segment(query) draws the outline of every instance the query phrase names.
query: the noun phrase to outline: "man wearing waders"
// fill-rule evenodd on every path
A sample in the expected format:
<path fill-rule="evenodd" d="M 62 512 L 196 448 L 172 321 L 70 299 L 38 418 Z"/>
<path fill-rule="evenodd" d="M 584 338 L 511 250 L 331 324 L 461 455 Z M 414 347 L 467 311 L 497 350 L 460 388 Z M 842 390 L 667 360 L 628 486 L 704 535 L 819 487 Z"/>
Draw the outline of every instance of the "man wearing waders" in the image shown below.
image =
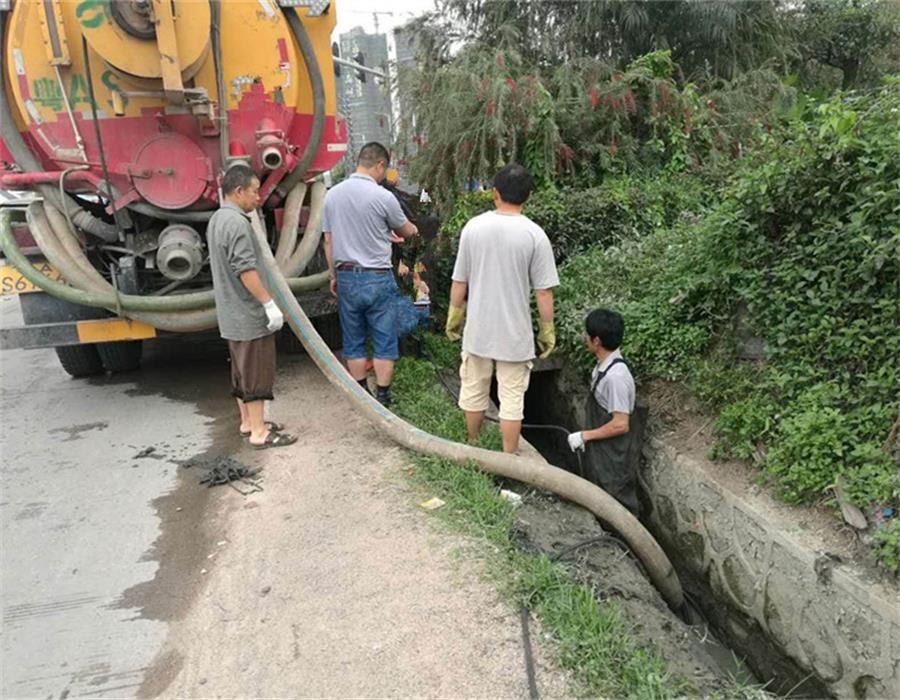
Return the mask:
<path fill-rule="evenodd" d="M 568 442 L 572 451 L 583 451 L 584 477 L 601 487 L 637 516 L 640 508 L 636 493 L 636 474 L 640 451 L 639 434 L 634 416 L 635 400 L 635 385 L 632 375 L 619 350 L 624 332 L 624 322 L 621 314 L 605 309 L 595 309 L 586 317 L 584 339 L 587 349 L 596 357 L 597 363 L 592 373 L 590 391 L 586 400 L 586 430 L 569 434 Z"/>

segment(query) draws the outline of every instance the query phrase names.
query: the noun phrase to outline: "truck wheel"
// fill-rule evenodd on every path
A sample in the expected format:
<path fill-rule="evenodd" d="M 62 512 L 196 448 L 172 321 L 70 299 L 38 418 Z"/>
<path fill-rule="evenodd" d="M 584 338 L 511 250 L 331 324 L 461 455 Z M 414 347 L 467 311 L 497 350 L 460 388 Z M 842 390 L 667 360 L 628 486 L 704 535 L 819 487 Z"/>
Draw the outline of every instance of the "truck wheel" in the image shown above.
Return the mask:
<path fill-rule="evenodd" d="M 333 350 L 340 348 L 342 344 L 340 326 L 337 313 L 313 317 L 311 321 L 313 326 L 329 347 Z M 293 333 L 291 328 L 285 325 L 275 338 L 278 352 L 289 355 L 296 354 L 302 354 L 306 352 L 302 344 Z"/>
<path fill-rule="evenodd" d="M 124 341 L 98 344 L 96 348 L 103 367 L 107 372 L 118 373 L 133 371 L 140 368 L 142 352 L 142 340 Z"/>
<path fill-rule="evenodd" d="M 104 369 L 96 345 L 76 345 L 72 346 L 61 346 L 54 348 L 62 368 L 71 376 L 77 378 L 95 376 L 103 373 Z"/>

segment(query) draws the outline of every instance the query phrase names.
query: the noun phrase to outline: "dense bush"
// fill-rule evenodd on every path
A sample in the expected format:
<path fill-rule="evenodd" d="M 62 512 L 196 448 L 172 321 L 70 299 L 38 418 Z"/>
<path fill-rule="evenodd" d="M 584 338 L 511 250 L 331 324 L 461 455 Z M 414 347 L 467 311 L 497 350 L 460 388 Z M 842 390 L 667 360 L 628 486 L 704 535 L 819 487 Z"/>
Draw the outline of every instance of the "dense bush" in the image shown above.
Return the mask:
<path fill-rule="evenodd" d="M 583 315 L 599 304 L 619 309 L 627 319 L 625 352 L 640 376 L 683 381 L 714 415 L 718 442 L 713 454 L 749 460 L 769 474 L 786 501 L 818 502 L 842 474 L 850 500 L 864 508 L 874 503 L 899 503 L 900 471 L 885 441 L 900 411 L 900 118 L 900 80 L 891 80 L 877 94 L 840 96 L 821 102 L 801 100 L 791 122 L 776 129 L 733 168 L 733 174 L 715 186 L 708 177 L 662 169 L 652 175 L 610 176 L 600 185 L 586 189 L 546 189 L 535 194 L 525 212 L 544 227 L 554 244 L 563 281 L 557 295 L 557 323 L 561 346 L 575 362 L 589 363 L 580 343 Z M 450 262 L 459 231 L 469 217 L 491 208 L 490 193 L 474 193 L 458 198 L 443 237 Z M 764 351 L 759 359 L 743 359 L 748 338 Z M 889 537 L 880 546 L 884 563 L 894 544 Z"/>
<path fill-rule="evenodd" d="M 536 191 L 525 206 L 525 213 L 545 230 L 552 243 L 558 263 L 595 245 L 621 245 L 634 240 L 646 231 L 672 226 L 685 216 L 695 214 L 703 209 L 708 185 L 698 177 L 689 178 L 664 173 L 652 178 L 612 177 L 601 185 L 585 189 L 551 188 Z M 448 287 L 460 231 L 469 219 L 493 208 L 491 191 L 479 191 L 461 195 L 455 199 L 453 211 L 442 227 L 441 243 L 443 258 L 435 275 L 436 289 L 442 290 Z"/>
<path fill-rule="evenodd" d="M 581 317 L 589 307 L 603 303 L 622 309 L 628 324 L 626 351 L 642 374 L 689 381 L 710 406 L 721 410 L 716 424 L 722 443 L 719 450 L 761 463 L 776 479 L 783 497 L 793 501 L 816 500 L 843 473 L 852 499 L 860 505 L 896 499 L 900 491 L 897 467 L 882 446 L 900 407 L 900 180 L 899 84 L 893 80 L 876 96 L 835 98 L 821 104 L 808 104 L 786 133 L 774 135 L 728 183 L 718 204 L 697 222 L 687 219 L 611 245 L 597 246 L 565 262 L 559 312 L 565 347 L 576 348 Z M 735 326 L 744 326 L 764 342 L 765 362 L 736 364 L 740 342 Z"/>
<path fill-rule="evenodd" d="M 444 213 L 460 188 L 472 179 L 487 178 L 508 162 L 517 161 L 527 166 L 543 189 L 564 186 L 583 188 L 602 184 L 609 175 L 666 167 L 675 170 L 696 169 L 736 157 L 766 131 L 761 124 L 771 124 L 793 104 L 794 91 L 769 70 L 761 69 L 703 88 L 676 80 L 677 69 L 667 51 L 659 51 L 636 58 L 621 70 L 601 60 L 588 58 L 553 67 L 531 65 L 518 52 L 519 38 L 511 35 L 498 46 L 471 46 L 461 51 L 452 62 L 404 76 L 415 109 L 404 115 L 403 143 L 414 144 L 411 165 L 412 176 L 434 195 L 438 208 Z"/>

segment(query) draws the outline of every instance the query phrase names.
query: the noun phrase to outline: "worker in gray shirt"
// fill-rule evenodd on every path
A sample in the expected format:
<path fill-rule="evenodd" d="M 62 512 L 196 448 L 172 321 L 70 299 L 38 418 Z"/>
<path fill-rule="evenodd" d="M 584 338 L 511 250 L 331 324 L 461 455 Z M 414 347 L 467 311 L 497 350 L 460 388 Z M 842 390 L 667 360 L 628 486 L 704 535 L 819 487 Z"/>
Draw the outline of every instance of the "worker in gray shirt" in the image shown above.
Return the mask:
<path fill-rule="evenodd" d="M 342 352 L 350 374 L 363 388 L 367 390 L 367 371 L 366 338 L 372 338 L 374 368 L 377 384 L 376 399 L 385 406 L 390 406 L 390 388 L 395 360 L 398 356 L 398 333 L 394 303 L 398 291 L 392 268 L 391 242 L 399 242 L 416 234 L 418 228 L 408 220 L 395 196 L 378 184 L 384 179 L 389 163 L 389 153 L 383 145 L 372 141 L 360 150 L 356 172 L 330 190 L 325 197 L 323 220 L 324 247 L 330 270 L 332 293 L 337 296 L 343 344 Z"/>
<path fill-rule="evenodd" d="M 521 212 L 532 190 L 532 178 L 524 166 L 512 164 L 500 170 L 494 178 L 493 193 L 495 209 L 473 218 L 463 227 L 452 277 L 446 334 L 451 340 L 459 340 L 464 317 L 468 315 L 462 335 L 461 385 L 458 405 L 465 412 L 469 441 L 476 441 L 489 402 L 491 381 L 495 368 L 498 384 L 500 425 L 504 452 L 517 452 L 524 411 L 524 401 L 536 352 L 531 313 L 531 293 L 534 289 L 539 319 L 537 341 L 540 358 L 548 357 L 555 347 L 553 288 L 559 284 L 552 248 L 545 231 Z"/>
<path fill-rule="evenodd" d="M 624 336 L 624 319 L 617 312 L 606 309 L 595 309 L 586 317 L 584 339 L 586 348 L 596 359 L 597 363 L 592 373 L 590 389 L 585 403 L 586 429 L 569 434 L 568 442 L 572 451 L 583 451 L 584 476 L 601 487 L 636 515 L 641 511 L 636 491 L 637 470 L 640 452 L 640 431 L 635 422 L 635 382 L 619 348 Z"/>
<path fill-rule="evenodd" d="M 250 167 L 244 164 L 235 164 L 225 173 L 221 185 L 224 200 L 219 210 L 211 217 L 207 230 L 207 238 L 220 336 L 228 341 L 231 364 L 232 395 L 237 399 L 240 415 L 240 433 L 257 449 L 286 446 L 296 442 L 296 437 L 283 432 L 283 425 L 264 421 L 264 400 L 272 400 L 276 361 L 275 334 L 283 326 L 283 315 L 262 284 L 257 268 L 257 260 L 251 238 L 253 231 L 247 215 L 258 206 L 260 182 Z"/>

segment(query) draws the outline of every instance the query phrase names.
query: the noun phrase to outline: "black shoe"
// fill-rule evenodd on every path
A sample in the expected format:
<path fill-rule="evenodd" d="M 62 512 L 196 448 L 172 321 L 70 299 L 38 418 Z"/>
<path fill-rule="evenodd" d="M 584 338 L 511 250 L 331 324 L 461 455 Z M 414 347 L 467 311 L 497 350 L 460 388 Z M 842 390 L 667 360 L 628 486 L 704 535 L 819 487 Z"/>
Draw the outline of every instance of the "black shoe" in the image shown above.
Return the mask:
<path fill-rule="evenodd" d="M 390 390 L 390 386 L 377 386 L 376 393 L 376 399 L 386 408 L 390 407 L 391 403 Z"/>
<path fill-rule="evenodd" d="M 357 382 L 363 390 L 364 391 L 368 394 L 370 394 L 370 392 L 368 386 L 368 378 L 363 378 L 365 379 L 361 379 L 357 380 Z"/>

